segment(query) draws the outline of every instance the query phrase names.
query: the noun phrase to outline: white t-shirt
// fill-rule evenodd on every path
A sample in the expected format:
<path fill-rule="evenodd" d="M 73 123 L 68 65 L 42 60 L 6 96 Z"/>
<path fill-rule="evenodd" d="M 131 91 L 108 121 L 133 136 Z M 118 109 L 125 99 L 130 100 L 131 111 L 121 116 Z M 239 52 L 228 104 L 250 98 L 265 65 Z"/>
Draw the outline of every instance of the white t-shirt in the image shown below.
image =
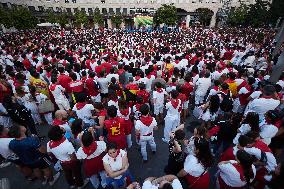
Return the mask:
<path fill-rule="evenodd" d="M 270 110 L 274 110 L 280 103 L 280 102 L 281 101 L 270 98 L 269 99 L 265 98 L 259 98 L 254 100 L 253 100 L 251 104 L 250 103 L 250 108 L 249 110 L 253 111 L 259 114 L 260 118 L 263 118 L 264 114 L 268 111 Z"/>
<path fill-rule="evenodd" d="M 157 127 L 157 123 L 155 119 L 156 118 L 153 118 L 152 123 L 148 126 L 142 123 L 141 120 L 137 120 L 135 124 L 135 129 L 139 131 L 140 133 L 140 137 L 142 140 L 146 140 L 149 139 L 153 137 L 153 129 L 156 125 Z M 147 136 L 148 135 L 150 136 Z"/>
<path fill-rule="evenodd" d="M 82 148 L 81 146 L 76 153 L 77 159 L 93 159 L 93 158 L 98 156 L 106 150 L 106 143 L 103 141 L 96 141 L 97 145 L 97 149 L 93 152 L 94 153 L 88 156 L 87 154 L 84 153 L 84 152 Z"/>
<path fill-rule="evenodd" d="M 246 182 L 242 180 L 241 181 L 240 174 L 236 168 L 232 165 L 238 162 L 234 160 L 230 160 L 230 163 L 223 164 L 219 164 L 218 166 L 220 171 L 220 176 L 225 183 L 229 186 L 234 187 L 242 187 L 246 185 Z M 252 165 L 252 169 L 255 177 L 256 174 L 256 170 L 254 165 Z"/>
<path fill-rule="evenodd" d="M 199 177 L 200 176 L 204 173 L 205 169 L 203 165 L 200 163 L 199 162 L 197 158 L 193 155 L 188 155 L 186 158 L 186 159 L 184 163 L 184 168 L 185 172 L 186 172 L 190 175 L 195 177 Z"/>
<path fill-rule="evenodd" d="M 153 92 L 153 99 L 156 99 L 156 102 L 153 104 L 156 106 L 163 106 L 164 104 L 164 98 L 165 94 L 167 94 L 165 90 L 163 89 L 162 88 L 162 92 L 158 93 L 160 92 L 154 91 Z"/>
<path fill-rule="evenodd" d="M 175 116 L 179 116 L 179 109 L 182 105 L 181 101 L 182 100 L 178 99 L 179 104 L 178 105 L 176 108 L 174 108 L 171 102 L 171 101 L 166 103 L 167 115 L 168 116 L 174 117 Z"/>
<path fill-rule="evenodd" d="M 6 159 L 14 153 L 9 149 L 9 143 L 15 138 L 0 138 L 0 155 L 4 158 Z"/>
<path fill-rule="evenodd" d="M 205 96 L 208 90 L 211 85 L 211 79 L 209 78 L 200 78 L 196 81 L 195 86 L 196 84 L 196 89 L 195 94 L 201 96 Z"/>
<path fill-rule="evenodd" d="M 101 93 L 105 94 L 108 93 L 108 79 L 106 78 L 98 78 L 97 81 L 99 84 L 101 88 Z"/>
<path fill-rule="evenodd" d="M 51 90 L 52 95 L 54 96 L 55 100 L 66 100 L 66 96 L 64 94 L 65 89 L 60 85 L 56 85 L 55 89 L 53 91 Z"/>
<path fill-rule="evenodd" d="M 124 156 L 128 154 L 123 150 L 122 151 L 120 148 L 119 153 L 115 159 L 115 160 L 114 162 L 114 158 L 110 157 L 107 153 L 103 158 L 103 163 L 109 165 L 113 172 L 114 171 L 118 171 L 122 169 L 123 167 L 122 168 L 123 158 Z M 120 176 L 115 177 L 115 179 L 119 179 L 123 176 L 120 175 Z"/>
<path fill-rule="evenodd" d="M 91 117 L 92 117 L 92 111 L 94 111 L 94 106 L 91 104 L 87 104 L 82 108 L 78 110 L 76 106 L 76 103 L 72 110 L 76 112 L 76 115 L 86 123 L 92 123 L 93 121 Z"/>
<path fill-rule="evenodd" d="M 160 186 L 154 185 L 148 180 L 147 180 L 143 183 L 142 188 L 143 189 L 158 189 L 159 187 Z M 183 189 L 183 188 L 179 180 L 178 179 L 174 179 L 172 183 L 171 184 L 173 188 L 174 189 Z"/>
<path fill-rule="evenodd" d="M 49 145 L 51 141 L 50 140 L 47 144 L 47 152 L 49 152 L 53 154 L 57 159 L 63 162 L 66 161 L 70 161 L 71 159 L 70 155 L 76 152 L 75 151 L 75 150 L 71 142 L 70 142 L 66 139 L 65 141 L 56 147 L 52 148 L 50 148 L 50 145 Z"/>
<path fill-rule="evenodd" d="M 111 82 L 111 78 L 114 77 L 116 80 L 117 82 L 119 79 L 119 75 L 117 74 L 109 74 L 105 77 L 108 79 L 108 82 Z"/>

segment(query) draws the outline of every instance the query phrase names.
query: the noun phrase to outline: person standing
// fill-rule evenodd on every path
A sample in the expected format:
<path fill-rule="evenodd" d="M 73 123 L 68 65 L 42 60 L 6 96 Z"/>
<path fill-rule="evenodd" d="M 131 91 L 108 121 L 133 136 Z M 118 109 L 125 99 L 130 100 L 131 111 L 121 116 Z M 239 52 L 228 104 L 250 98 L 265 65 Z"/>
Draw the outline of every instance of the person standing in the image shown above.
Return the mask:
<path fill-rule="evenodd" d="M 59 160 L 64 173 L 65 178 L 71 189 L 75 187 L 82 188 L 87 184 L 87 181 L 84 182 L 82 177 L 81 170 L 81 166 L 80 161 L 76 158 L 75 151 L 75 150 L 71 142 L 70 142 L 64 137 L 64 133 L 62 129 L 59 127 L 51 127 L 51 128 L 48 133 L 48 136 L 50 140 L 47 144 L 47 151 L 49 155 L 51 155 L 55 156 L 55 158 Z"/>
<path fill-rule="evenodd" d="M 141 116 L 140 119 L 136 121 L 135 125 L 136 135 L 138 135 L 140 139 L 139 142 L 140 142 L 142 157 L 143 157 L 143 161 L 145 164 L 148 160 L 147 155 L 147 151 L 146 146 L 148 142 L 150 146 L 153 154 L 155 154 L 156 150 L 156 144 L 154 140 L 153 132 L 154 128 L 157 129 L 157 123 L 155 119 L 149 115 L 149 106 L 145 104 L 140 107 Z"/>

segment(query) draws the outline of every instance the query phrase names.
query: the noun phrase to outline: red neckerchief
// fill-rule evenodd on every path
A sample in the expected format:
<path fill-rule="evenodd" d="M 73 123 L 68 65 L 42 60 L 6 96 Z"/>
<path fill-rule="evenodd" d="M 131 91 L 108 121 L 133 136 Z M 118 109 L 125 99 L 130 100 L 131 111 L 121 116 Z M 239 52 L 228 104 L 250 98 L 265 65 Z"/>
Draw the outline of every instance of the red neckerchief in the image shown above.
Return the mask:
<path fill-rule="evenodd" d="M 151 74 L 147 75 L 147 78 L 150 79 L 151 79 Z"/>
<path fill-rule="evenodd" d="M 49 91 L 54 91 L 57 85 L 55 84 L 51 84 L 49 88 L 51 90 Z"/>
<path fill-rule="evenodd" d="M 265 95 L 261 96 L 260 98 L 269 99 L 273 99 L 273 97 L 271 96 L 263 96 Z"/>
<path fill-rule="evenodd" d="M 52 126 L 58 126 L 62 125 L 66 123 L 66 121 L 61 120 L 57 119 L 54 119 L 52 124 L 54 125 Z"/>
<path fill-rule="evenodd" d="M 272 152 L 271 149 L 267 146 L 268 145 L 263 142 L 259 140 L 258 140 L 253 144 L 253 148 L 254 147 L 261 150 L 261 151 L 266 152 L 270 152 L 271 153 Z"/>
<path fill-rule="evenodd" d="M 116 161 L 116 159 L 120 153 L 120 149 L 117 150 L 117 154 L 114 158 L 114 161 Z"/>
<path fill-rule="evenodd" d="M 51 149 L 57 147 L 65 141 L 66 139 L 67 138 L 63 137 L 58 141 L 51 141 L 49 142 L 49 146 Z"/>
<path fill-rule="evenodd" d="M 144 125 L 149 126 L 150 126 L 153 120 L 153 117 L 149 116 L 141 116 L 140 120 Z"/>
<path fill-rule="evenodd" d="M 217 91 L 219 90 L 219 87 L 218 86 L 214 86 L 213 89 Z"/>
<path fill-rule="evenodd" d="M 129 113 L 129 109 L 127 108 L 125 109 L 121 109 L 120 112 L 123 116 L 127 116 Z"/>
<path fill-rule="evenodd" d="M 78 110 L 82 109 L 86 104 L 86 102 L 77 102 L 79 103 L 75 103 L 77 104 L 75 105 L 77 109 Z"/>
<path fill-rule="evenodd" d="M 91 145 L 87 147 L 83 146 L 82 149 L 84 153 L 88 156 L 89 156 L 95 152 L 97 148 L 97 144 L 96 141 L 93 141 Z"/>
<path fill-rule="evenodd" d="M 107 111 L 104 109 L 98 112 L 98 116 L 106 116 L 107 115 Z"/>
<path fill-rule="evenodd" d="M 156 90 L 158 93 L 162 93 L 163 91 L 163 89 L 161 88 L 157 88 Z"/>
<path fill-rule="evenodd" d="M 179 100 L 177 99 L 171 99 L 171 103 L 175 110 L 177 108 L 179 104 Z"/>
<path fill-rule="evenodd" d="M 243 181 L 245 181 L 244 171 L 241 165 L 237 163 L 233 163 L 232 165 L 234 166 L 239 173 L 240 175 L 240 179 Z"/>

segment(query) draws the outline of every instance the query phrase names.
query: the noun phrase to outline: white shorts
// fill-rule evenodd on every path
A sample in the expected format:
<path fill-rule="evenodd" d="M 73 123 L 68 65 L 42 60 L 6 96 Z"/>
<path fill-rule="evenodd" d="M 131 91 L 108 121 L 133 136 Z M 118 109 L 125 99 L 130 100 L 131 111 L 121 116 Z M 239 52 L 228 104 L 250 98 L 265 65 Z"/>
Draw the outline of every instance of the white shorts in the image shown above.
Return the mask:
<path fill-rule="evenodd" d="M 101 95 L 99 94 L 96 96 L 91 96 L 92 101 L 95 102 L 101 102 Z"/>
<path fill-rule="evenodd" d="M 60 110 L 66 110 L 67 111 L 71 109 L 70 106 L 69 102 L 66 98 L 66 100 L 55 100 L 55 101 L 57 105 Z"/>
<path fill-rule="evenodd" d="M 154 105 L 154 114 L 156 115 L 158 115 L 164 112 L 163 111 L 164 106 L 162 105 Z"/>
<path fill-rule="evenodd" d="M 189 105 L 189 100 L 185 101 L 184 101 L 182 109 L 188 109 Z"/>

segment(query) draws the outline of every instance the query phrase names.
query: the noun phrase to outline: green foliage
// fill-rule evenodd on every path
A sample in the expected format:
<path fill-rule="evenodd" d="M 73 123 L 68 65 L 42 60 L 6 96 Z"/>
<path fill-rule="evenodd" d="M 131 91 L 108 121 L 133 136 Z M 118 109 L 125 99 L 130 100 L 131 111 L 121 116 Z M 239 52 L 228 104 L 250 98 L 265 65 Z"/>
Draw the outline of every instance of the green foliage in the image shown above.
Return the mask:
<path fill-rule="evenodd" d="M 228 23 L 233 26 L 244 25 L 246 23 L 246 19 L 248 15 L 249 8 L 244 4 L 241 4 L 241 6 L 234 9 L 231 9 L 228 16 Z"/>
<path fill-rule="evenodd" d="M 162 6 L 161 7 L 157 9 L 156 13 L 153 19 L 154 23 L 158 24 L 162 24 L 163 23 L 169 26 L 171 25 L 175 25 L 177 20 L 177 11 L 176 7 L 172 4 L 166 5 L 168 4 L 162 4 Z"/>
<path fill-rule="evenodd" d="M 75 24 L 80 25 L 82 24 L 85 25 L 88 23 L 88 18 L 85 12 L 83 11 L 80 11 L 76 12 L 74 16 L 75 16 Z"/>
<path fill-rule="evenodd" d="M 270 14 L 269 10 L 270 6 L 270 4 L 268 1 L 264 0 L 256 0 L 256 3 L 254 4 L 249 5 L 249 9 L 247 19 L 248 24 L 253 26 L 255 27 L 259 27 L 264 25 L 268 23 L 269 22 Z"/>
<path fill-rule="evenodd" d="M 99 26 L 103 26 L 104 24 L 104 19 L 102 14 L 101 14 L 99 9 L 97 7 L 94 12 L 93 21 L 94 19 L 94 24 L 98 24 Z"/>
<path fill-rule="evenodd" d="M 271 21 L 275 23 L 279 17 L 284 17 L 284 1 L 282 0 L 273 0 L 271 6 L 270 13 L 271 17 Z"/>
<path fill-rule="evenodd" d="M 7 28 L 9 28 L 13 26 L 13 19 L 11 13 L 11 11 L 9 10 L 5 10 L 7 9 L 0 8 L 0 24 L 2 24 Z"/>
<path fill-rule="evenodd" d="M 13 26 L 17 29 L 21 29 L 19 30 L 26 29 L 31 29 L 36 27 L 36 25 L 38 22 L 37 18 L 34 16 L 32 14 L 27 8 L 23 7 L 16 7 L 18 8 L 14 8 L 9 11 L 11 14 L 13 21 Z"/>
<path fill-rule="evenodd" d="M 123 22 L 123 18 L 121 14 L 114 14 L 111 18 L 112 23 L 115 27 L 119 27 L 122 22 Z"/>
<path fill-rule="evenodd" d="M 199 8 L 195 10 L 197 11 L 196 12 L 200 13 L 199 14 L 199 21 L 202 25 L 206 26 L 210 24 L 211 19 L 214 13 L 213 11 L 207 8 Z"/>
<path fill-rule="evenodd" d="M 48 20 L 48 22 L 53 24 L 58 22 L 57 14 L 56 16 L 53 11 L 49 11 L 48 14 L 47 22 Z"/>
<path fill-rule="evenodd" d="M 64 27 L 67 23 L 68 25 L 68 14 L 65 12 L 58 14 L 57 17 L 57 23 L 59 23 L 61 27 Z"/>

